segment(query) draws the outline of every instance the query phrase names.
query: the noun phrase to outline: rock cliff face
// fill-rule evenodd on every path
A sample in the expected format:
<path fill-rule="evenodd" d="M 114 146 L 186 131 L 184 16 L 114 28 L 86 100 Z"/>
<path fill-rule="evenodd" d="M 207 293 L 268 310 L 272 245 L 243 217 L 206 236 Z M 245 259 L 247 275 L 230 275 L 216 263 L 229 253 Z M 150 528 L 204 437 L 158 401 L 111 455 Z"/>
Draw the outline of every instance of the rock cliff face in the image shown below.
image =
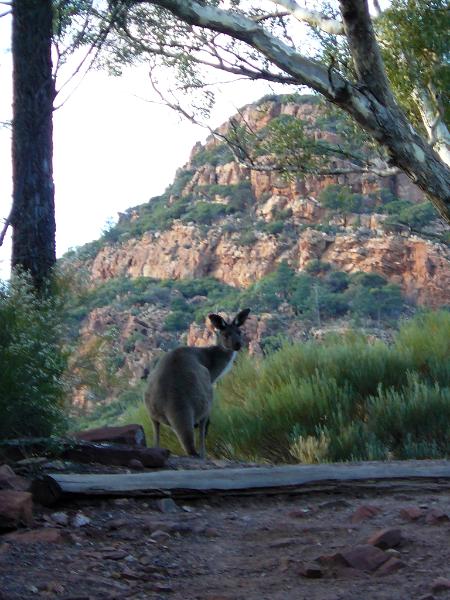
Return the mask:
<path fill-rule="evenodd" d="M 220 234 L 215 228 L 202 235 L 194 225 L 175 224 L 169 231 L 158 234 L 146 234 L 139 240 L 130 240 L 118 248 L 107 246 L 98 253 L 92 266 L 92 277 L 97 281 L 120 276 L 135 277 L 145 276 L 161 279 L 197 278 L 211 276 L 235 287 L 246 287 L 274 270 L 279 262 L 285 260 L 297 270 L 303 270 L 310 260 L 317 259 L 331 263 L 339 270 L 353 273 L 358 271 L 375 272 L 400 285 L 407 297 L 422 305 L 436 308 L 450 302 L 450 264 L 448 248 L 413 235 L 405 236 L 374 231 L 352 232 L 329 234 L 310 228 L 301 233 L 298 240 L 282 243 L 275 235 L 259 234 L 250 246 L 237 244 L 231 234 Z M 377 223 L 373 215 L 368 218 L 368 224 Z"/>
<path fill-rule="evenodd" d="M 178 280 L 211 277 L 237 288 L 245 288 L 274 271 L 283 260 L 299 274 L 313 259 L 329 263 L 336 269 L 350 274 L 360 271 L 380 274 L 393 283 L 400 285 L 405 295 L 417 304 L 432 307 L 450 305 L 450 251 L 444 240 L 442 225 L 437 221 L 428 225 L 427 234 L 421 234 L 404 225 L 393 225 L 383 208 L 383 195 L 387 191 L 391 197 L 416 203 L 424 202 L 423 194 L 402 174 L 386 177 L 352 174 L 320 177 L 311 175 L 288 181 L 274 172 L 251 170 L 236 163 L 219 140 L 211 136 L 204 145 L 198 144 L 194 147 L 188 164 L 179 171 L 175 183 L 162 198 L 153 200 L 122 215 L 118 227 L 120 234 L 112 243 L 104 243 L 87 264 L 92 286 L 120 277 L 134 278 L 147 277 L 164 280 Z M 161 326 L 171 309 L 146 309 L 120 312 L 107 307 L 94 310 L 82 324 L 80 348 L 88 348 L 93 339 L 114 325 L 122 350 L 127 340 L 135 339 L 124 362 L 134 383 L 144 377 L 149 364 L 156 353 L 179 343 L 179 335 L 170 334 Z M 314 102 L 299 103 L 272 101 L 246 107 L 234 118 L 254 131 L 262 131 L 275 117 L 286 116 L 302 119 L 315 138 L 334 144 L 341 138 L 333 131 L 314 127 L 323 110 Z M 321 200 L 323 191 L 331 186 L 344 186 L 363 199 L 363 209 L 356 212 L 329 209 Z M 272 314 L 260 314 L 249 319 L 247 328 L 251 352 L 261 352 L 261 339 L 271 333 Z M 187 334 L 187 343 L 200 345 L 212 342 L 213 333 L 193 323 Z M 283 314 L 291 338 L 301 339 L 305 332 L 287 306 L 277 309 Z M 178 210 L 170 221 L 156 227 L 152 211 L 157 202 L 168 210 Z M 228 134 L 231 126 L 228 121 L 218 130 L 223 136 Z M 85 404 L 87 396 L 84 387 L 77 400 Z M 139 234 L 133 235 L 137 225 Z"/>
<path fill-rule="evenodd" d="M 204 146 L 196 145 L 189 162 L 180 172 L 190 175 L 178 196 L 183 198 L 208 188 L 228 188 L 248 182 L 249 208 L 246 213 L 219 218 L 208 227 L 195 222 L 175 219 L 171 227 L 160 231 L 147 231 L 142 236 L 102 247 L 92 263 L 91 276 L 97 282 L 120 276 L 135 277 L 145 276 L 161 279 L 178 279 L 211 276 L 233 286 L 246 287 L 272 271 L 280 261 L 285 260 L 297 270 L 302 270 L 310 259 L 324 260 L 349 273 L 360 270 L 379 273 L 401 286 L 406 295 L 420 304 L 435 307 L 449 303 L 450 258 L 449 247 L 415 235 L 406 227 L 391 232 L 383 224 L 388 215 L 376 213 L 376 206 L 369 213 L 355 214 L 331 214 L 319 201 L 321 191 L 332 185 L 342 185 L 379 203 L 380 190 L 389 190 L 393 196 L 417 202 L 423 201 L 423 194 L 402 174 L 386 177 L 369 174 L 356 174 L 318 177 L 311 175 L 289 182 L 273 172 L 250 171 L 234 161 L 218 164 L 205 163 L 197 166 L 196 159 L 202 151 L 215 149 L 221 144 L 212 136 Z M 261 130 L 274 118 L 284 114 L 300 118 L 312 126 L 320 114 L 320 107 L 314 104 L 300 104 L 269 102 L 260 106 L 246 106 L 238 117 L 254 130 Z M 289 236 L 283 230 L 273 233 L 257 230 L 257 222 L 269 224 L 280 219 L 280 213 Z M 222 189 L 207 196 L 208 202 L 229 204 L 230 197 Z M 336 134 L 326 131 L 316 131 L 315 136 L 335 142 Z M 250 227 L 253 234 L 243 243 L 239 232 Z M 218 130 L 225 135 L 230 126 L 227 122 Z M 326 234 L 319 230 L 325 225 L 330 229 Z M 168 199 L 168 207 L 174 200 L 173 196 Z M 131 220 L 140 218 L 132 215 Z"/>

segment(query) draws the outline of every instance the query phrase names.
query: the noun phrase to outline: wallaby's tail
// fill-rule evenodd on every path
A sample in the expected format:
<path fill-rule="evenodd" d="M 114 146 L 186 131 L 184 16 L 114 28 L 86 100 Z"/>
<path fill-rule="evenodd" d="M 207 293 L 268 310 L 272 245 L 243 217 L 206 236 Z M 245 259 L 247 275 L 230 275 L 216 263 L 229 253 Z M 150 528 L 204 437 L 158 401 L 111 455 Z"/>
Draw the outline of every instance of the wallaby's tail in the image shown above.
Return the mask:
<path fill-rule="evenodd" d="M 194 435 L 194 424 L 192 415 L 187 412 L 178 412 L 175 414 L 170 416 L 169 421 L 171 426 L 175 432 L 186 453 L 192 456 L 199 456 L 195 448 Z"/>

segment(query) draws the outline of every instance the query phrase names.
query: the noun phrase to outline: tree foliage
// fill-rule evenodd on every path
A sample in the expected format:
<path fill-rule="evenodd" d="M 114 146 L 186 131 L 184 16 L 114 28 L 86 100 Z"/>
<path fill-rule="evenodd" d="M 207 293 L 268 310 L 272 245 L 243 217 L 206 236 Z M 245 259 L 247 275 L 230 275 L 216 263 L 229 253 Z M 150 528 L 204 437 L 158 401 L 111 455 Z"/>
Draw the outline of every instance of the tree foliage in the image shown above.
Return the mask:
<path fill-rule="evenodd" d="M 232 76 L 239 76 L 292 86 L 298 90 L 308 87 L 342 110 L 385 150 L 389 168 L 399 167 L 429 194 L 442 216 L 450 221 L 448 173 L 448 129 L 440 105 L 449 74 L 445 62 L 446 33 L 444 23 L 445 9 L 443 0 L 395 0 L 391 9 L 375 19 L 375 32 L 366 1 L 342 0 L 327 7 L 302 8 L 295 0 L 282 0 L 261 5 L 253 2 L 199 2 L 195 0 L 155 0 L 147 2 L 129 0 L 114 4 L 115 14 L 111 19 L 111 34 L 105 42 L 104 63 L 117 75 L 130 64 L 147 63 L 150 69 L 150 78 L 161 97 L 192 120 L 198 115 L 206 115 L 214 102 L 210 73 L 218 69 Z M 294 152 L 288 155 L 282 145 L 276 149 L 285 160 L 293 154 L 310 159 L 310 141 L 299 123 L 290 123 L 296 130 L 292 138 Z M 403 111 L 407 111 L 413 124 L 421 123 L 422 134 L 413 129 Z M 382 50 L 388 67 L 386 74 L 382 58 Z M 288 124 L 281 122 L 276 125 L 281 131 Z M 419 94 L 409 93 L 414 83 Z M 311 44 L 305 43 L 305 33 L 310 35 Z M 164 77 L 158 70 L 158 66 L 164 68 Z M 398 57 L 400 68 L 394 68 Z M 416 107 L 410 101 L 413 96 Z"/>

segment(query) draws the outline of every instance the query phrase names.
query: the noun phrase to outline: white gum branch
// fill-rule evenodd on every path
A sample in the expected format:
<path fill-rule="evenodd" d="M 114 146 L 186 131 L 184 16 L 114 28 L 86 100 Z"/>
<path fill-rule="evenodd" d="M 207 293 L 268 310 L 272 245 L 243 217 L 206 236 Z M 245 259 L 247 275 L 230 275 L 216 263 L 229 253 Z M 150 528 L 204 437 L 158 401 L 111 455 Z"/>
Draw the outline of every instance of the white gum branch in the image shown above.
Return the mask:
<path fill-rule="evenodd" d="M 432 93 L 423 87 L 414 89 L 414 95 L 421 115 L 422 121 L 427 131 L 429 142 L 436 152 L 445 163 L 450 167 L 450 133 L 440 113 L 439 109 L 433 101 Z"/>
<path fill-rule="evenodd" d="M 283 7 L 286 11 L 299 21 L 304 22 L 310 25 L 318 28 L 328 33 L 336 35 L 342 35 L 345 33 L 343 23 L 337 20 L 328 18 L 320 12 L 300 7 L 295 0 L 271 0 L 276 4 Z"/>

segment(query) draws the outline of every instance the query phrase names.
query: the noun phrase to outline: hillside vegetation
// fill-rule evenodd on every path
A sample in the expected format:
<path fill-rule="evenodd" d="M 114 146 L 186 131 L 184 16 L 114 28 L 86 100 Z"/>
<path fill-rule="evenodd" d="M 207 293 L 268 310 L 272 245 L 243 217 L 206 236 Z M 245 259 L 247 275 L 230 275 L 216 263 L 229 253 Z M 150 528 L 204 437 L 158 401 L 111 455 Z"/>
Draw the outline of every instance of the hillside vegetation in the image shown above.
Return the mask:
<path fill-rule="evenodd" d="M 288 344 L 266 358 L 259 359 L 243 354 L 232 371 L 218 386 L 208 441 L 208 452 L 214 456 L 244 460 L 286 462 L 312 462 L 449 457 L 450 450 L 450 312 L 442 311 L 420 315 L 402 325 L 392 346 L 380 341 L 367 340 L 355 332 L 342 337 L 330 336 L 322 344 L 312 340 L 304 344 Z M 153 437 L 145 406 L 128 411 L 121 421 L 143 423 L 150 441 Z M 175 436 L 168 428 L 164 428 L 163 445 L 180 452 Z"/>

